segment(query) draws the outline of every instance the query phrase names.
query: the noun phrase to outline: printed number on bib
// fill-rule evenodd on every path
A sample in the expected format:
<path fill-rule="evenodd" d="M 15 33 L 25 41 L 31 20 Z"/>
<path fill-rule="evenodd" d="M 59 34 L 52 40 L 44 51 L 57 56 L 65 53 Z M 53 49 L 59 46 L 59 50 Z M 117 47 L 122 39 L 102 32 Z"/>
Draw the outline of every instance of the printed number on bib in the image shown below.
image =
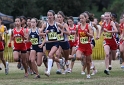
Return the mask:
<path fill-rule="evenodd" d="M 32 44 L 33 45 L 37 45 L 38 43 L 38 38 L 31 38 L 31 40 L 30 40 Z"/>
<path fill-rule="evenodd" d="M 52 32 L 48 33 L 48 37 L 50 41 L 51 40 L 57 39 L 57 33 L 55 32 Z"/>
<path fill-rule="evenodd" d="M 62 41 L 60 40 L 64 40 L 64 37 L 62 35 L 61 37 L 59 33 L 57 36 L 57 40 Z"/>
<path fill-rule="evenodd" d="M 15 39 L 16 43 L 22 43 L 22 41 L 23 41 L 21 37 L 16 37 Z"/>
<path fill-rule="evenodd" d="M 74 40 L 75 39 L 75 35 L 70 35 L 69 38 L 69 40 Z"/>
<path fill-rule="evenodd" d="M 84 44 L 90 43 L 88 41 L 88 37 L 81 37 L 80 40 L 81 43 Z"/>
<path fill-rule="evenodd" d="M 111 39 L 112 38 L 112 34 L 107 32 L 105 32 L 105 39 Z"/>

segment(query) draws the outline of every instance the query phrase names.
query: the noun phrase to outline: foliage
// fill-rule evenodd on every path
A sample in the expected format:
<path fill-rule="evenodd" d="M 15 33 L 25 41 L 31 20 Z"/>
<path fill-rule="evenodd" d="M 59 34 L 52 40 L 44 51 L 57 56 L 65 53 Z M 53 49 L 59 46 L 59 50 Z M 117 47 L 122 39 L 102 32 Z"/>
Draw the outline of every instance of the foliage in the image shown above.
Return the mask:
<path fill-rule="evenodd" d="M 10 0 L 4 1 L 6 0 L 0 0 L 0 12 L 10 15 L 14 16 L 14 17 L 16 16 L 23 15 L 27 17 L 29 16 L 30 17 L 35 17 L 39 18 L 41 14 L 42 15 L 46 16 L 47 11 L 51 9 L 55 11 L 56 13 L 61 10 L 66 14 L 64 15 L 71 16 L 77 16 L 81 13 L 87 10 L 87 11 L 95 13 L 95 16 L 98 17 L 105 11 L 110 11 L 118 13 L 120 15 L 122 11 L 124 11 L 123 9 L 124 5 L 124 0 Z"/>

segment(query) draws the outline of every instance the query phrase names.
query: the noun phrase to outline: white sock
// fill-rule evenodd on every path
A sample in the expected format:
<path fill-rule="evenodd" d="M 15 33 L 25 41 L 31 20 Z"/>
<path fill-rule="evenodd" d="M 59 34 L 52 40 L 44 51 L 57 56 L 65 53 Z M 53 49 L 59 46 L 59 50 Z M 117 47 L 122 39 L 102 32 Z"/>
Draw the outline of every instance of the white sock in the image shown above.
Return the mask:
<path fill-rule="evenodd" d="M 106 69 L 106 71 L 109 71 L 109 69 Z"/>
<path fill-rule="evenodd" d="M 109 67 L 112 67 L 112 65 L 109 65 Z"/>
<path fill-rule="evenodd" d="M 48 72 L 50 73 L 52 67 L 53 59 L 48 59 Z"/>

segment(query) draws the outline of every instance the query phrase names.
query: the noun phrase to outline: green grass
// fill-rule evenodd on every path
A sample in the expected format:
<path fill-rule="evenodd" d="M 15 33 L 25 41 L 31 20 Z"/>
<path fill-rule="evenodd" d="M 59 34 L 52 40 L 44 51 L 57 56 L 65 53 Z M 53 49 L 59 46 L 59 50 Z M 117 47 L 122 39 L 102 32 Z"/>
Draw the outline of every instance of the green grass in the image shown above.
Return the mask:
<path fill-rule="evenodd" d="M 28 78 L 24 78 L 24 70 L 20 70 L 16 68 L 17 63 L 10 63 L 9 66 L 9 74 L 7 75 L 4 74 L 4 66 L 3 68 L 0 72 L 0 85 L 124 85 L 124 72 L 120 67 L 119 61 L 117 60 L 112 62 L 113 69 L 112 70 L 111 72 L 110 70 L 110 75 L 108 76 L 103 73 L 104 69 L 105 69 L 104 62 L 103 60 L 96 61 L 96 59 L 94 62 L 96 67 L 98 71 L 98 72 L 95 76 L 91 76 L 91 79 L 86 79 L 86 75 L 81 75 L 81 66 L 80 61 L 76 61 L 75 66 L 74 64 L 73 72 L 71 73 L 69 73 L 65 75 L 57 75 L 56 73 L 57 67 L 56 69 L 56 65 L 54 62 L 54 67 L 52 69 L 50 77 L 46 77 L 44 74 L 44 72 L 45 68 L 43 64 L 41 65 L 43 66 L 39 67 L 39 70 L 41 77 L 40 79 L 33 79 L 34 77 L 34 75 L 29 75 L 29 77 Z"/>

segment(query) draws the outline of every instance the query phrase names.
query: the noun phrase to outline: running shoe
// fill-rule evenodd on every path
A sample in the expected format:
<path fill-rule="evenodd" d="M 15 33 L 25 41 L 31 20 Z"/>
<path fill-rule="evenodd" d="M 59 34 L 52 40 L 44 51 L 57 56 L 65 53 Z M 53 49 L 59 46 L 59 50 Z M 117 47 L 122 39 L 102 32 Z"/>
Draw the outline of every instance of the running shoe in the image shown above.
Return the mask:
<path fill-rule="evenodd" d="M 104 73 L 107 75 L 109 75 L 109 71 L 105 70 L 104 69 Z"/>

